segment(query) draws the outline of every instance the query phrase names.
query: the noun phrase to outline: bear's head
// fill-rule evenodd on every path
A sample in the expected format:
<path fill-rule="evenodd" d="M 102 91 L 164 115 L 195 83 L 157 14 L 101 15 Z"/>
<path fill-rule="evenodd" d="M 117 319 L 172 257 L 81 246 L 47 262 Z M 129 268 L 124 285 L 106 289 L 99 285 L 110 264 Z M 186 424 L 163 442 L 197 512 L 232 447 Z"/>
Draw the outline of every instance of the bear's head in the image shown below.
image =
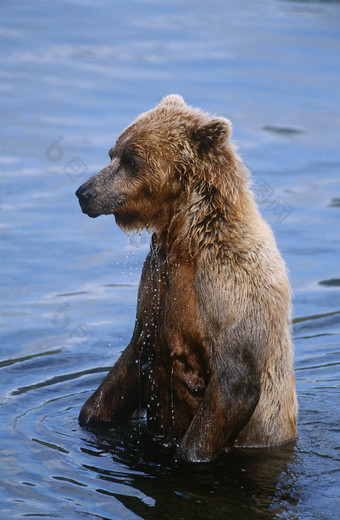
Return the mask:
<path fill-rule="evenodd" d="M 226 118 L 210 116 L 188 106 L 180 95 L 168 95 L 154 109 L 140 115 L 121 135 L 109 153 L 111 163 L 83 184 L 76 192 L 83 212 L 94 218 L 103 214 L 114 214 L 117 224 L 125 230 L 141 229 L 145 227 L 162 231 L 167 225 L 181 198 L 188 194 L 192 185 L 203 179 L 215 185 L 217 180 L 210 174 L 225 168 L 219 162 L 222 157 L 224 161 L 232 160 L 233 154 L 229 150 L 228 139 L 231 133 L 231 124 Z"/>

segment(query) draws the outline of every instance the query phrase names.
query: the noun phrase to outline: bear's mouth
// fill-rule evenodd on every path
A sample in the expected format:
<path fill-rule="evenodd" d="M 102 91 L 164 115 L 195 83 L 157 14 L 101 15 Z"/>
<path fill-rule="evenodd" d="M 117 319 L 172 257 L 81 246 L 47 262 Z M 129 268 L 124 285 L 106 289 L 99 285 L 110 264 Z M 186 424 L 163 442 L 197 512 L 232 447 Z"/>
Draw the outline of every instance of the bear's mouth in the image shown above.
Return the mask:
<path fill-rule="evenodd" d="M 95 218 L 101 215 L 106 215 L 115 214 L 126 203 L 126 199 L 122 196 L 118 196 L 110 199 L 106 198 L 99 198 L 97 194 L 92 192 L 86 185 L 82 185 L 76 192 L 82 212 L 92 218 Z"/>
<path fill-rule="evenodd" d="M 80 204 L 80 205 L 82 212 L 92 218 L 95 218 L 101 215 L 102 213 L 97 211 L 91 210 L 91 209 L 87 207 L 83 207 L 81 203 Z"/>
<path fill-rule="evenodd" d="M 88 215 L 89 217 L 94 218 L 101 215 L 101 211 L 93 205 L 93 198 L 88 195 L 87 193 L 83 193 L 79 188 L 76 193 L 76 195 L 78 198 L 80 207 L 83 213 Z"/>

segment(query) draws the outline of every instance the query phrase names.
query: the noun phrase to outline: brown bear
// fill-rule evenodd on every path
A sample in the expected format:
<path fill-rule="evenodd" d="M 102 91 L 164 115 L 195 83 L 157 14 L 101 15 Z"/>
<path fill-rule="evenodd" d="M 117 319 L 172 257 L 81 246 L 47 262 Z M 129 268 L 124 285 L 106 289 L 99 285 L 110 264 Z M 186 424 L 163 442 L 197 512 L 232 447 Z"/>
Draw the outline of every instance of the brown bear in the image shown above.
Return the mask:
<path fill-rule="evenodd" d="M 145 228 L 153 231 L 150 250 L 143 268 L 139 290 L 135 327 L 131 341 L 93 395 L 83 405 L 79 418 L 81 426 L 121 422 L 141 409 L 146 410 L 148 430 L 157 438 L 174 445 L 180 458 L 190 461 L 209 461 L 233 447 L 266 447 L 279 445 L 294 440 L 297 435 L 297 408 L 290 327 L 290 290 L 285 267 L 271 230 L 261 217 L 248 184 L 248 173 L 230 140 L 231 125 L 228 119 L 208 115 L 187 105 L 179 94 L 166 97 L 153 109 L 141 115 L 123 132 L 110 152 L 111 163 L 80 187 L 76 192 L 83 212 L 92 217 L 113 213 L 119 226 L 127 231 Z"/>

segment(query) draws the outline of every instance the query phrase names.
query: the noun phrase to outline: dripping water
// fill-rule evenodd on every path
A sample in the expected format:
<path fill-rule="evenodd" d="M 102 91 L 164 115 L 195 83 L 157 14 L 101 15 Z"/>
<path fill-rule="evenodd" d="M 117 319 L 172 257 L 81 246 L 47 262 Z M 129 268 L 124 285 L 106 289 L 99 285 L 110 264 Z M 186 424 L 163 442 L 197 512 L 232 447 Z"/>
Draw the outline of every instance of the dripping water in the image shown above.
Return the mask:
<path fill-rule="evenodd" d="M 141 232 L 135 233 L 127 232 L 127 240 L 126 253 L 123 266 L 123 278 L 126 285 L 135 285 L 136 283 L 135 275 L 138 269 L 137 262 L 137 248 L 139 247 L 140 241 Z"/>
<path fill-rule="evenodd" d="M 174 364 L 172 363 L 171 371 L 170 388 L 170 411 L 171 417 L 170 415 L 172 428 L 174 431 L 175 419 L 175 414 L 174 401 L 173 382 L 174 368 Z"/>
<path fill-rule="evenodd" d="M 124 285 L 128 285 L 128 274 L 127 272 L 130 255 L 130 247 L 131 233 L 129 232 L 126 233 L 127 238 L 127 242 L 126 253 L 124 260 L 122 274 Z"/>
<path fill-rule="evenodd" d="M 142 350 L 139 354 L 137 362 L 138 364 L 138 382 L 139 402 L 139 406 L 138 413 L 139 425 L 142 418 L 142 374 L 141 372 L 142 368 L 141 364 Z"/>

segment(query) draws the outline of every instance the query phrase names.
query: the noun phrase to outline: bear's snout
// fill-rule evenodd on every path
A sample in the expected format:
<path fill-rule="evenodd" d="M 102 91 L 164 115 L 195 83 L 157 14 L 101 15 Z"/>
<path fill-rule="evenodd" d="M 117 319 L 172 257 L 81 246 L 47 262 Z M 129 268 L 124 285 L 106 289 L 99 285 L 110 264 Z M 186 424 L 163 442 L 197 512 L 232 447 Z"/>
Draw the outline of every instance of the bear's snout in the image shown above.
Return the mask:
<path fill-rule="evenodd" d="M 83 185 L 79 187 L 75 194 L 78 198 L 80 203 L 85 202 L 87 202 L 91 197 L 91 191 L 84 185 Z"/>
<path fill-rule="evenodd" d="M 93 191 L 88 185 L 88 183 L 84 183 L 86 184 L 81 185 L 75 193 L 78 198 L 79 202 L 82 212 L 93 218 L 99 215 L 98 214 L 98 213 L 93 211 L 93 209 L 91 209 L 90 203 L 94 196 Z"/>

